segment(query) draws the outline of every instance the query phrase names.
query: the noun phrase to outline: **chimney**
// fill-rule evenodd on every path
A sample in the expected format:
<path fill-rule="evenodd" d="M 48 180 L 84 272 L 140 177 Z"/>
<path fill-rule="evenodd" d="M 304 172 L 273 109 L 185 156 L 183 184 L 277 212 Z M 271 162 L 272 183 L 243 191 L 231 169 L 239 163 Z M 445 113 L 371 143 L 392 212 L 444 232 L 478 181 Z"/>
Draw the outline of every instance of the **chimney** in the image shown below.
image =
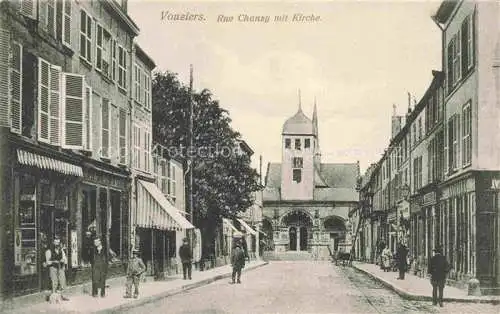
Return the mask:
<path fill-rule="evenodd" d="M 396 113 L 396 106 L 394 103 L 393 108 L 393 112 L 391 124 L 391 139 L 395 137 L 400 131 L 402 127 L 402 116 L 398 116 Z"/>
<path fill-rule="evenodd" d="M 125 13 L 129 13 L 127 12 L 128 10 L 128 0 L 121 0 L 121 5 L 122 9 Z"/>

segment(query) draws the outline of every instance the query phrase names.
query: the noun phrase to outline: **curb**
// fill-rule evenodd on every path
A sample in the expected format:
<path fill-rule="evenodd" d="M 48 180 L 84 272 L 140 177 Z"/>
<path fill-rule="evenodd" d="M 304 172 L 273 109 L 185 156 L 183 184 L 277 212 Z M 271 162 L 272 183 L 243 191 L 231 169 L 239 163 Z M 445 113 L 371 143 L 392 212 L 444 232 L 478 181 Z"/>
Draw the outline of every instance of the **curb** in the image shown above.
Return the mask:
<path fill-rule="evenodd" d="M 232 273 L 228 271 L 227 273 L 221 274 L 190 284 L 183 285 L 181 288 L 177 288 L 169 290 L 150 296 L 138 299 L 132 302 L 120 305 L 110 308 L 98 311 L 93 313 L 118 313 L 125 310 L 130 309 L 156 301 L 165 298 L 179 294 L 185 291 L 191 290 L 199 287 L 207 285 L 211 283 L 222 279 L 231 277 Z M 268 265 L 268 262 L 263 262 L 262 264 L 256 265 L 243 269 L 243 272 L 247 272 L 258 268 L 263 266 Z"/>
<path fill-rule="evenodd" d="M 353 268 L 358 271 L 367 275 L 373 279 L 381 283 L 386 287 L 393 291 L 403 298 L 408 300 L 419 301 L 428 301 L 432 302 L 432 296 L 428 295 L 424 295 L 412 294 L 400 288 L 388 281 L 373 274 L 368 271 L 358 267 L 353 263 Z M 494 299 L 475 299 L 471 298 L 469 299 L 457 298 L 443 297 L 444 302 L 470 303 L 485 303 L 497 305 L 500 304 L 500 300 Z"/>

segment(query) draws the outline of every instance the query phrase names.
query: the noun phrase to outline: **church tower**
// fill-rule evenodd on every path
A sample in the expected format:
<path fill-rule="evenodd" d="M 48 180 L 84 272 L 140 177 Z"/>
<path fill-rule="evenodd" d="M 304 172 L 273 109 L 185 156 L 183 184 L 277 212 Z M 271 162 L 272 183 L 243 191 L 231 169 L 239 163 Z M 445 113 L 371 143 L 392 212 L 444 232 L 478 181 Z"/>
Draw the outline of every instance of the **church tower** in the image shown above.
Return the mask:
<path fill-rule="evenodd" d="M 284 200 L 313 200 L 314 186 L 316 150 L 318 146 L 317 139 L 317 116 L 315 115 L 315 123 L 303 113 L 301 106 L 300 91 L 299 93 L 299 107 L 297 113 L 286 121 L 283 126 L 282 137 L 282 152 L 281 175 L 281 198 Z"/>

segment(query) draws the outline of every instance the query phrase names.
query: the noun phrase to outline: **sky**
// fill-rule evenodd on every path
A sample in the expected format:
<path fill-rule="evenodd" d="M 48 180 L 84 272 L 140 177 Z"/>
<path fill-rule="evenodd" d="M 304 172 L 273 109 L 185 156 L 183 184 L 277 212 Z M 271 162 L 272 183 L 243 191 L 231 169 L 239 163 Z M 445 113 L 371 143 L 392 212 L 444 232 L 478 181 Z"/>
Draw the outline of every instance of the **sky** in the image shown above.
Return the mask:
<path fill-rule="evenodd" d="M 264 176 L 267 162 L 281 162 L 281 135 L 283 123 L 297 112 L 300 92 L 303 112 L 311 118 L 315 97 L 318 110 L 319 138 L 323 162 L 338 163 L 360 163 L 362 173 L 372 163 L 379 160 L 390 140 L 391 120 L 394 103 L 398 114 L 404 114 L 408 107 L 408 91 L 419 101 L 430 84 L 433 70 L 441 70 L 441 32 L 431 18 L 441 3 L 436 1 L 330 1 L 326 2 L 256 1 L 148 1 L 129 0 L 129 14 L 140 28 L 138 43 L 155 62 L 159 71 L 174 71 L 185 85 L 189 83 L 189 64 L 193 65 L 195 90 L 209 89 L 222 106 L 229 111 L 233 128 L 241 133 L 243 138 L 255 152 L 252 165 L 259 169 L 259 155 L 263 155 L 263 168 Z M 202 20 L 175 20 L 175 15 L 203 15 Z M 294 14 L 314 17 L 314 21 L 292 21 Z M 249 21 L 254 16 L 269 16 L 269 22 Z M 275 21 L 275 16 L 289 16 L 286 22 Z"/>

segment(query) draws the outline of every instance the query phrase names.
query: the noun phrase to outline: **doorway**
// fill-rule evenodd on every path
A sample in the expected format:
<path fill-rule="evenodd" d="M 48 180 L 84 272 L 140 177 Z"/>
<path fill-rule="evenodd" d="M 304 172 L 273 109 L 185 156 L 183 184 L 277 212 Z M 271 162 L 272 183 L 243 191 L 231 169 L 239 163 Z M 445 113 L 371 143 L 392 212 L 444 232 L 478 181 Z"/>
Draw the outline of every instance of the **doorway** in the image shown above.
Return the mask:
<path fill-rule="evenodd" d="M 303 251 L 307 250 L 308 249 L 307 245 L 308 237 L 308 233 L 307 228 L 303 226 L 304 227 L 300 227 L 300 250 Z"/>
<path fill-rule="evenodd" d="M 289 250 L 296 251 L 297 249 L 297 231 L 296 227 L 290 227 L 289 234 L 289 241 L 290 239 L 289 246 Z"/>

